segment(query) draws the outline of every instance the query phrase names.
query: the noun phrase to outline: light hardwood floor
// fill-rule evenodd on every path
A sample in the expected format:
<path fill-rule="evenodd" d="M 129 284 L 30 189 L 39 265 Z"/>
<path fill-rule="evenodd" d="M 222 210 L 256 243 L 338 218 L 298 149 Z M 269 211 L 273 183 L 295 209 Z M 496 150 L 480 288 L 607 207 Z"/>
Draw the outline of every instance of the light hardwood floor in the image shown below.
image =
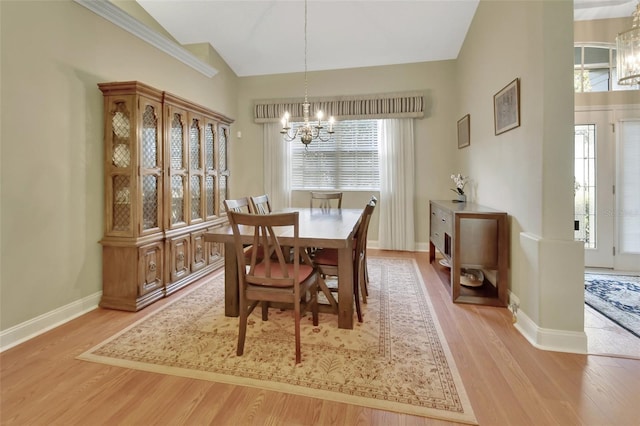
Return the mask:
<path fill-rule="evenodd" d="M 0 380 L 1 394 L 0 420 L 3 425 L 287 425 L 443 425 L 447 422 L 250 388 L 132 370 L 76 360 L 75 357 L 140 318 L 165 304 L 171 297 L 137 313 L 98 309 L 1 354 Z M 371 251 L 370 256 L 414 257 L 418 261 L 429 294 L 480 425 L 640 425 L 640 360 L 541 351 L 531 346 L 512 325 L 511 316 L 507 309 L 451 303 L 446 289 L 425 253 Z"/>

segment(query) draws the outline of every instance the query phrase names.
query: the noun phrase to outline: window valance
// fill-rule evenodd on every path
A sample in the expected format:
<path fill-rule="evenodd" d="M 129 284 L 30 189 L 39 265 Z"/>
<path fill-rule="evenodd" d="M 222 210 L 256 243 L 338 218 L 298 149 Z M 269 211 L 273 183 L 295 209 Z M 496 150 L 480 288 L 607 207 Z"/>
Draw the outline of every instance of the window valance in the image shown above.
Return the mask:
<path fill-rule="evenodd" d="M 416 118 L 424 118 L 424 92 L 404 92 L 402 93 L 393 93 L 357 96 L 310 98 L 312 117 L 319 110 L 323 111 L 325 117 L 334 116 L 337 120 L 356 119 Z M 301 120 L 303 116 L 303 98 L 290 99 L 260 100 L 254 103 L 254 123 L 263 123 L 279 121 L 287 110 L 290 114 L 292 121 Z"/>

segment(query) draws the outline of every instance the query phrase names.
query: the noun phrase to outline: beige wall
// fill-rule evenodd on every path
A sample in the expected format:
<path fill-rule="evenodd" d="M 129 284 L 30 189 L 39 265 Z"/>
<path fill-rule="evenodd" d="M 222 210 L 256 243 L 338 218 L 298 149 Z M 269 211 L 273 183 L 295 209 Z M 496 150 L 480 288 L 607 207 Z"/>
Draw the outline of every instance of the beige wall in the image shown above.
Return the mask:
<path fill-rule="evenodd" d="M 457 62 L 457 81 L 460 86 L 459 116 L 471 113 L 471 146 L 459 152 L 455 159 L 459 169 L 473 179 L 470 199 L 510 213 L 511 233 L 510 283 L 513 297 L 520 305 L 519 323 L 527 321 L 524 333 L 534 344 L 541 346 L 562 346 L 561 342 L 541 342 L 546 330 L 562 331 L 571 343 L 567 349 L 580 351 L 587 346 L 583 335 L 582 246 L 573 242 L 572 222 L 573 212 L 573 120 L 572 57 L 573 47 L 572 2 L 508 1 L 481 1 Z M 516 77 L 520 78 L 521 102 L 520 106 L 521 126 L 497 137 L 494 132 L 493 95 Z"/>
<path fill-rule="evenodd" d="M 315 72 L 308 73 L 309 96 L 353 95 L 418 90 L 424 90 L 426 107 L 425 118 L 415 120 L 415 166 L 416 173 L 415 218 L 415 239 L 425 249 L 428 241 L 428 200 L 436 198 L 450 198 L 452 183 L 449 176 L 456 171 L 450 167 L 457 149 L 456 134 L 456 107 L 458 87 L 455 82 L 455 60 L 423 63 L 354 69 Z M 258 194 L 265 191 L 262 185 L 263 167 L 262 125 L 253 123 L 253 102 L 260 99 L 302 97 L 304 93 L 304 73 L 294 73 L 240 78 L 238 105 L 239 109 L 236 130 L 242 131 L 242 137 L 232 148 L 231 156 L 234 173 L 230 184 L 232 196 L 241 196 L 245 194 Z M 359 193 L 345 194 L 344 207 L 361 208 L 370 197 L 371 192 Z M 292 201 L 294 205 L 305 206 L 308 202 L 308 194 L 296 193 Z M 377 211 L 370 226 L 370 239 L 377 241 Z"/>
<path fill-rule="evenodd" d="M 137 80 L 193 101 L 231 117 L 237 116 L 237 77 L 219 57 L 211 59 L 220 73 L 209 79 L 72 1 L 1 1 L 2 116 L 1 141 L 1 214 L 0 323 L 2 331 L 101 291 L 101 240 L 103 228 L 103 135 L 102 96 L 97 86 L 99 82 Z"/>

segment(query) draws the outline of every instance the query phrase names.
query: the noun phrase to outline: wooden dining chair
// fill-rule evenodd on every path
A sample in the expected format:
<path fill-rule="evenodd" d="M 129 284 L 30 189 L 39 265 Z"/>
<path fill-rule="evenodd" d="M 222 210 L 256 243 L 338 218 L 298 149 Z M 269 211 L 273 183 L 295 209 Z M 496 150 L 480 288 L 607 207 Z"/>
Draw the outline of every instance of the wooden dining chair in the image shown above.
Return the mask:
<path fill-rule="evenodd" d="M 332 202 L 334 203 L 336 208 L 341 209 L 342 207 L 342 202 L 343 192 L 320 192 L 310 191 L 310 208 L 318 207 L 323 210 L 330 210 L 332 207 Z"/>
<path fill-rule="evenodd" d="M 367 238 L 364 241 L 365 246 L 364 247 L 364 258 L 363 262 L 364 266 L 364 270 L 363 279 L 361 285 L 361 289 L 364 293 L 363 298 L 364 303 L 366 303 L 366 298 L 369 294 L 368 292 L 369 276 L 368 269 L 368 265 L 366 257 L 367 249 Z M 370 199 L 370 203 L 377 205 L 378 200 L 376 196 L 372 195 Z M 367 233 L 368 235 L 368 228 Z"/>
<path fill-rule="evenodd" d="M 225 199 L 223 203 L 227 212 L 232 211 L 238 213 L 252 213 L 252 208 L 250 199 L 246 197 L 235 199 Z M 252 245 L 244 245 L 243 249 L 247 258 L 251 256 L 254 249 Z M 260 248 L 256 248 L 257 252 L 258 260 L 261 260 L 264 255 Z"/>
<path fill-rule="evenodd" d="M 296 364 L 301 362 L 300 327 L 301 316 L 310 306 L 312 313 L 313 324 L 318 326 L 318 270 L 304 254 L 304 250 L 299 244 L 299 213 L 295 212 L 264 215 L 240 213 L 231 210 L 227 212 L 233 231 L 239 280 L 239 304 L 240 312 L 237 356 L 243 355 L 248 317 L 258 303 L 262 302 L 262 320 L 267 321 L 269 302 L 278 302 L 293 305 L 295 334 Z M 254 253 L 248 261 L 242 248 L 242 239 L 239 226 L 252 228 L 252 246 L 261 248 L 263 252 L 273 254 L 260 261 Z M 284 233 L 293 236 L 293 263 L 287 262 L 278 236 Z"/>
<path fill-rule="evenodd" d="M 250 197 L 251 207 L 252 212 L 256 214 L 267 214 L 272 212 L 272 209 L 269 198 L 267 194 L 262 194 L 264 195 L 254 196 Z"/>
<path fill-rule="evenodd" d="M 226 199 L 223 201 L 226 211 L 230 211 L 246 213 L 251 213 L 251 208 L 250 201 L 248 197 L 244 197 L 237 199 Z"/>
<path fill-rule="evenodd" d="M 356 230 L 353 243 L 354 246 L 352 259 L 353 263 L 353 290 L 357 316 L 359 322 L 363 322 L 360 301 L 360 292 L 364 303 L 366 303 L 366 294 L 362 288 L 365 277 L 366 265 L 366 243 L 369 223 L 376 205 L 376 202 L 370 201 L 365 207 L 356 226 Z M 313 261 L 320 271 L 319 286 L 319 290 L 323 292 L 331 305 L 337 313 L 337 303 L 334 308 L 335 299 L 332 294 L 338 288 L 330 288 L 327 284 L 325 278 L 328 276 L 338 277 L 338 249 L 326 248 L 316 252 Z"/>

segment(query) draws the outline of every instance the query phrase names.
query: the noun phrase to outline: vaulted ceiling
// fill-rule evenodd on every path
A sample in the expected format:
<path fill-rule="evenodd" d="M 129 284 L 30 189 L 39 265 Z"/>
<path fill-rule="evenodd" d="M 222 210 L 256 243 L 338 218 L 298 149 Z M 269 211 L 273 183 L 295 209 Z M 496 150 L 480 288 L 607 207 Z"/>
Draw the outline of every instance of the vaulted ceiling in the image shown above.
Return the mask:
<path fill-rule="evenodd" d="M 453 59 L 457 57 L 480 0 L 309 0 L 307 6 L 307 66 L 309 71 L 384 65 Z M 138 0 L 139 4 L 169 33 L 181 44 L 210 43 L 238 76 L 245 76 L 297 72 L 303 71 L 305 64 L 305 2 L 300 0 Z M 638 0 L 574 0 L 575 21 L 617 17 L 630 17 Z"/>

